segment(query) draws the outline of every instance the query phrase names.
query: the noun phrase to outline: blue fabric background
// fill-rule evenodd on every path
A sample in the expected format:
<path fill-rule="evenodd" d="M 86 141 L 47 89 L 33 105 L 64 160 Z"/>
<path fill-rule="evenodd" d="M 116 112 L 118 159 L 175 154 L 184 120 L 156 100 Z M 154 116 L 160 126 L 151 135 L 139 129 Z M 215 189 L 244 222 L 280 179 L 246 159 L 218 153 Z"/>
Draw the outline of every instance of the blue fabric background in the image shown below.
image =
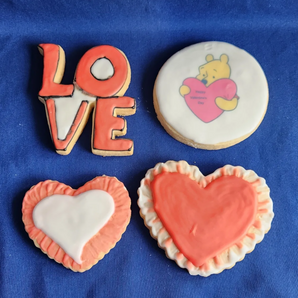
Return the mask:
<path fill-rule="evenodd" d="M 1 158 L 0 201 L 0 297 L 7 297 L 298 297 L 298 292 L 298 231 L 298 99 L 298 2 L 281 0 L 207 1 L 97 1 L 37 1 L 2 0 L 0 6 L 0 153 Z M 265 177 L 271 189 L 275 215 L 272 228 L 255 250 L 232 269 L 206 278 L 192 276 L 165 257 L 164 251 L 159 248 L 140 218 L 137 203 L 137 189 L 147 170 L 159 162 L 170 160 L 184 160 L 199 167 L 205 175 L 226 164 L 238 165 L 255 170 L 260 176 Z M 226 41 L 244 49 L 250 53 L 259 61 L 268 79 L 270 98 L 267 114 L 259 128 L 251 137 L 239 144 L 225 150 L 213 151 L 197 150 L 180 143 L 167 134 L 158 121 L 153 107 L 152 92 L 154 81 L 159 70 L 166 60 L 177 51 L 191 44 L 210 40 Z M 103 44 L 109 44 L 119 48 L 128 56 L 132 71 L 132 82 L 125 95 L 136 98 L 138 112 L 133 116 L 126 117 L 128 128 L 127 136 L 135 141 L 135 154 L 130 157 L 102 157 L 93 155 L 90 150 L 91 120 L 69 156 L 60 156 L 54 151 L 49 132 L 43 105 L 39 102 L 37 95 L 41 86 L 43 61 L 37 49 L 38 43 L 57 43 L 65 49 L 67 62 L 63 83 L 72 83 L 75 69 L 80 58 L 91 47 Z M 132 203 L 132 218 L 127 230 L 114 249 L 90 270 L 84 273 L 74 273 L 51 260 L 33 245 L 23 227 L 21 209 L 24 194 L 33 185 L 45 179 L 57 180 L 76 188 L 98 175 L 112 175 L 124 182 L 131 195 Z"/>

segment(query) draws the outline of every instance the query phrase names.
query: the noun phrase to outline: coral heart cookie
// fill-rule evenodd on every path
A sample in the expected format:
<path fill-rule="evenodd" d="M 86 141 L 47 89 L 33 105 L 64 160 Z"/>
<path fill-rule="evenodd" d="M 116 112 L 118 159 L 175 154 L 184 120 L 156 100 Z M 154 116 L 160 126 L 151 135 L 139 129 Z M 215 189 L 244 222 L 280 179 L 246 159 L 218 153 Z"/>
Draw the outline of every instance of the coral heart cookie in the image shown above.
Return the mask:
<path fill-rule="evenodd" d="M 116 136 L 122 136 L 126 134 L 126 123 L 124 119 L 116 117 L 119 115 L 124 116 L 135 114 L 135 99 L 123 96 L 129 85 L 131 77 L 131 73 L 129 63 L 123 52 L 111 46 L 105 45 L 95 47 L 86 52 L 78 64 L 73 84 L 69 85 L 64 85 L 60 84 L 63 77 L 65 65 L 65 55 L 63 50 L 60 46 L 53 44 L 39 44 L 40 53 L 44 56 L 44 66 L 42 87 L 39 93 L 39 99 L 44 103 L 50 131 L 57 154 L 66 155 L 70 153 L 77 140 L 82 132 L 92 110 L 94 110 L 93 115 L 92 136 L 91 140 L 92 152 L 97 155 L 108 156 L 133 155 L 133 140 L 123 139 L 119 138 L 115 139 Z"/>
<path fill-rule="evenodd" d="M 102 176 L 94 179 L 88 182 L 83 186 L 76 190 L 62 183 L 55 181 L 48 180 L 40 183 L 32 187 L 26 194 L 23 201 L 22 211 L 25 228 L 29 236 L 42 251 L 57 262 L 74 271 L 83 272 L 89 269 L 100 260 L 110 251 L 120 239 L 126 228 L 130 220 L 131 212 L 130 208 L 131 202 L 127 191 L 123 184 L 114 177 Z"/>
<path fill-rule="evenodd" d="M 139 197 L 138 203 L 141 215 L 152 236 L 158 241 L 159 246 L 165 250 L 168 257 L 176 261 L 179 266 L 188 270 L 191 275 L 209 276 L 230 268 L 234 266 L 236 262 L 242 260 L 247 253 L 251 252 L 269 230 L 274 216 L 272 200 L 269 195 L 269 189 L 264 179 L 257 176 L 255 172 L 239 167 L 227 165 L 217 170 L 212 174 L 204 176 L 197 167 L 189 165 L 186 161 L 169 161 L 165 163 L 160 163 L 148 171 L 138 191 Z"/>
<path fill-rule="evenodd" d="M 179 141 L 196 148 L 212 150 L 225 148 L 238 143 L 250 136 L 258 127 L 264 118 L 267 108 L 269 95 L 267 81 L 263 71 L 258 62 L 247 52 L 230 44 L 222 42 L 205 42 L 190 46 L 178 52 L 169 59 L 160 70 L 155 83 L 153 96 L 156 113 L 162 125 L 169 134 Z"/>

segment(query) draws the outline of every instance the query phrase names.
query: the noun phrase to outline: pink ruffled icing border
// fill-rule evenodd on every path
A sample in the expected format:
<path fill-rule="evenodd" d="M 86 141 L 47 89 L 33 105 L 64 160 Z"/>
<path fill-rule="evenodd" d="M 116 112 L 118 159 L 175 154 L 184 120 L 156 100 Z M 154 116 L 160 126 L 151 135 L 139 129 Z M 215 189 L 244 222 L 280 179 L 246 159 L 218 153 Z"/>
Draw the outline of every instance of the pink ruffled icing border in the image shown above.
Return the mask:
<path fill-rule="evenodd" d="M 22 208 L 23 218 L 25 229 L 37 247 L 38 247 L 51 258 L 74 271 L 82 272 L 89 269 L 100 260 L 112 249 L 121 238 L 130 220 L 131 212 L 130 208 L 131 202 L 129 195 L 122 182 L 114 177 L 103 176 L 97 177 L 87 183 L 83 186 L 76 190 L 60 182 L 48 180 L 37 184 L 30 189 L 25 195 Z M 35 227 L 32 216 L 33 210 L 39 201 L 49 196 L 56 194 L 62 194 L 75 196 L 92 189 L 103 190 L 107 192 L 113 197 L 115 205 L 115 212 L 104 227 L 85 244 L 81 258 L 83 260 L 82 264 L 76 263 L 70 256 L 65 253 L 63 249 L 42 231 Z"/>

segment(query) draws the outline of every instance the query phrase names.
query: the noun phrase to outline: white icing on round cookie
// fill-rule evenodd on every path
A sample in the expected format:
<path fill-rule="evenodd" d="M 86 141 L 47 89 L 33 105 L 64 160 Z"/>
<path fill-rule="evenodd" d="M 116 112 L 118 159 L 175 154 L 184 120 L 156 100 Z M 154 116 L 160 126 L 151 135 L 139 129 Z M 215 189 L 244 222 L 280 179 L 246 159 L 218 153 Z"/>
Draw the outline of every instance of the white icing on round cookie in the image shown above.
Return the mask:
<path fill-rule="evenodd" d="M 77 196 L 59 195 L 53 195 L 43 199 L 36 205 L 33 211 L 33 219 L 35 226 L 41 230 L 55 242 L 72 258 L 79 264 L 82 264 L 81 257 L 84 245 L 108 222 L 114 212 L 115 208 L 113 197 L 108 193 L 102 190 L 89 190 Z"/>
<path fill-rule="evenodd" d="M 57 131 L 59 140 L 65 140 L 67 136 L 74 121 L 81 104 L 83 101 L 94 102 L 97 98 L 85 94 L 79 89 L 75 85 L 74 90 L 72 97 L 61 97 L 53 98 L 55 102 L 56 114 Z"/>
<path fill-rule="evenodd" d="M 252 133 L 260 124 L 266 112 L 268 101 L 268 87 L 266 78 L 262 69 L 256 60 L 245 51 L 227 43 L 221 42 L 205 42 L 190 46 L 176 53 L 164 64 L 157 77 L 155 85 L 155 95 L 161 115 L 167 123 L 183 137 L 198 144 L 209 145 L 215 145 L 221 143 L 232 143 L 221 148 L 233 145 Z"/>
<path fill-rule="evenodd" d="M 110 78 L 114 75 L 114 68 L 110 61 L 106 58 L 101 58 L 97 60 L 96 60 L 92 66 L 90 71 L 95 78 L 99 80 L 106 80 Z"/>

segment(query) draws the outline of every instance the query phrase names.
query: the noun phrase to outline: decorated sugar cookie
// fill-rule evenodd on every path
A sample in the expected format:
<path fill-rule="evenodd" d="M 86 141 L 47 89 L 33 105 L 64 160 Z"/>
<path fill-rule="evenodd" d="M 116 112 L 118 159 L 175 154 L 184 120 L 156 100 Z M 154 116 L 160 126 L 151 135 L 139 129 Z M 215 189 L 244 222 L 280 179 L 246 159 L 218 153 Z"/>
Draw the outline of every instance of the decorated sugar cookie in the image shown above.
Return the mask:
<path fill-rule="evenodd" d="M 131 212 L 130 208 L 131 202 L 127 191 L 123 184 L 114 177 L 102 176 L 94 179 L 88 182 L 83 186 L 76 190 L 62 183 L 48 180 L 40 183 L 32 187 L 26 194 L 24 198 L 22 210 L 25 229 L 35 244 L 39 248 L 52 259 L 66 267 L 78 272 L 83 272 L 89 269 L 100 260 L 110 251 L 120 239 L 126 228 L 130 220 Z"/>
<path fill-rule="evenodd" d="M 154 88 L 154 106 L 159 120 L 168 133 L 179 141 L 196 148 L 209 149 L 209 150 L 225 148 L 240 142 L 250 136 L 258 127 L 262 121 L 267 109 L 268 99 L 268 87 L 266 78 L 262 69 L 256 60 L 245 51 L 227 43 L 221 42 L 205 42 L 190 46 L 176 53 L 164 64 L 157 77 Z"/>
<path fill-rule="evenodd" d="M 53 142 L 57 153 L 64 155 L 68 155 L 82 132 L 92 110 L 94 109 L 93 116 L 92 135 L 91 144 L 93 153 L 104 156 L 117 155 L 133 155 L 133 141 L 120 138 L 115 139 L 116 136 L 122 136 L 126 134 L 126 123 L 124 119 L 116 117 L 131 115 L 135 113 L 135 99 L 123 96 L 128 87 L 130 82 L 131 74 L 129 63 L 123 52 L 111 46 L 106 45 L 94 47 L 85 53 L 78 64 L 73 84 L 69 85 L 64 85 L 60 84 L 63 77 L 65 65 L 65 55 L 63 50 L 60 46 L 53 44 L 40 44 L 39 49 L 44 58 L 44 66 L 42 87 L 39 93 L 39 99 L 44 103 L 50 131 Z"/>
<path fill-rule="evenodd" d="M 146 226 L 150 229 L 151 235 L 158 241 L 158 245 L 165 250 L 167 257 L 175 261 L 179 266 L 188 270 L 191 275 L 207 276 L 218 273 L 225 269 L 229 269 L 244 258 L 246 254 L 252 251 L 257 243 L 261 242 L 265 234 L 269 231 L 274 214 L 272 201 L 269 195 L 269 189 L 264 179 L 257 176 L 255 172 L 239 167 L 227 165 L 217 170 L 212 174 L 204 176 L 197 167 L 189 165 L 186 161 L 170 161 L 158 164 L 147 172 L 138 191 L 139 196 L 138 205 Z"/>

